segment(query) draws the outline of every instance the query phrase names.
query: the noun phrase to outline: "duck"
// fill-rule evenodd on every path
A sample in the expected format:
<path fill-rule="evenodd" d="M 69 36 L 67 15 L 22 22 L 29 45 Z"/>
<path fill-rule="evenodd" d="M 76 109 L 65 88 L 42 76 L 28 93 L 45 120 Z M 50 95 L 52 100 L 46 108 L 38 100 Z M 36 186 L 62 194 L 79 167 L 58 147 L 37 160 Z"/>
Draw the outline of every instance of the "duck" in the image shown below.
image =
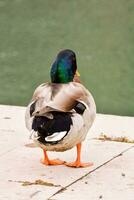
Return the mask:
<path fill-rule="evenodd" d="M 41 160 L 41 163 L 45 165 L 65 165 L 69 167 L 77 167 L 75 168 L 92 166 L 94 163 L 90 162 L 85 163 L 81 161 L 81 155 L 82 143 L 85 139 L 89 130 L 94 122 L 96 114 L 96 105 L 94 99 L 92 95 L 86 87 L 81 83 L 80 78 L 80 73 L 78 72 L 77 65 L 76 56 L 75 52 L 69 49 L 65 49 L 60 51 L 57 55 L 52 65 L 51 64 L 50 75 L 51 81 L 43 83 L 36 88 L 31 99 L 31 100 L 26 109 L 25 119 L 25 123 L 27 128 L 31 134 L 31 137 L 35 145 L 42 148 L 44 156 Z M 75 162 L 69 162 L 58 159 L 50 159 L 48 155 L 48 151 L 64 152 L 76 146 L 77 155 Z"/>

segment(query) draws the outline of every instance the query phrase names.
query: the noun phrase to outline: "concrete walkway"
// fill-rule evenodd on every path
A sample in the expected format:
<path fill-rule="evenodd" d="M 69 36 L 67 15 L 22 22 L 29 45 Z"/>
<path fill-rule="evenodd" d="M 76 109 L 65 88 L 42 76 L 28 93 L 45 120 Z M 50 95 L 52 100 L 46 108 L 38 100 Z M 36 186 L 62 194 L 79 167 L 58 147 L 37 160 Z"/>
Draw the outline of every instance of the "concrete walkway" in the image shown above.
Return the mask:
<path fill-rule="evenodd" d="M 29 140 L 29 134 L 25 127 L 24 120 L 25 107 L 7 106 L 0 105 L 0 138 L 1 136 L 0 145 L 0 200 L 32 200 L 65 200 L 69 199 L 73 200 L 77 199 L 92 200 L 98 200 L 102 199 L 107 200 L 134 200 L 134 121 L 134 117 L 124 117 L 98 114 L 94 125 L 90 131 L 86 140 L 83 146 L 83 151 L 82 153 L 83 161 L 89 161 L 94 162 L 93 167 L 77 169 L 64 166 L 44 166 L 39 162 L 42 155 L 41 149 L 27 147 L 34 145 L 29 145 L 32 141 Z M 70 161 L 75 159 L 75 148 L 63 153 L 50 152 L 49 154 L 51 158 L 59 158 Z M 107 141 L 99 140 L 101 134 L 103 134 L 109 138 L 113 138 L 114 141 Z M 115 141 L 118 138 L 124 137 L 128 139 L 126 143 Z"/>

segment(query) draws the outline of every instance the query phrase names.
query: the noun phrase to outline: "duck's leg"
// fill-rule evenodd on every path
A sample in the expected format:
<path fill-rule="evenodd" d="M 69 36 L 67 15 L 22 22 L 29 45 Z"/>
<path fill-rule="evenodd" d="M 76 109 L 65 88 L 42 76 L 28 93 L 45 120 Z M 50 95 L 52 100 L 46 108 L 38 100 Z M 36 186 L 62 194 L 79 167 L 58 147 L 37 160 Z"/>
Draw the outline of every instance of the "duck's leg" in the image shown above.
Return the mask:
<path fill-rule="evenodd" d="M 47 153 L 45 149 L 43 149 L 44 157 L 45 158 L 41 159 L 41 163 L 47 165 L 61 165 L 65 163 L 64 161 L 57 159 L 50 160 L 48 157 Z"/>
<path fill-rule="evenodd" d="M 75 162 L 67 163 L 65 163 L 66 166 L 79 168 L 80 167 L 88 167 L 93 165 L 93 163 L 88 162 L 90 163 L 82 163 L 81 160 L 81 148 L 82 144 L 80 143 L 78 144 L 77 145 L 77 157 Z"/>

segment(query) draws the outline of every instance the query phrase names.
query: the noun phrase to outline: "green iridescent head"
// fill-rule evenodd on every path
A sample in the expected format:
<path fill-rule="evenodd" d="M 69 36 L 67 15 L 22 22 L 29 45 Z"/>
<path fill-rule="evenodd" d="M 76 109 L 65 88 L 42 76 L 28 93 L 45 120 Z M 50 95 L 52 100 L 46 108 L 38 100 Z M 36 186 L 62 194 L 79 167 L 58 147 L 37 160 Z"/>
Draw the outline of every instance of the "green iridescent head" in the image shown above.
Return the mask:
<path fill-rule="evenodd" d="M 67 83 L 73 81 L 73 79 L 77 69 L 76 56 L 74 52 L 72 50 L 66 49 L 67 50 L 63 50 L 59 52 L 56 58 L 56 59 L 52 65 L 50 74 L 51 78 L 51 82 L 54 83 Z"/>

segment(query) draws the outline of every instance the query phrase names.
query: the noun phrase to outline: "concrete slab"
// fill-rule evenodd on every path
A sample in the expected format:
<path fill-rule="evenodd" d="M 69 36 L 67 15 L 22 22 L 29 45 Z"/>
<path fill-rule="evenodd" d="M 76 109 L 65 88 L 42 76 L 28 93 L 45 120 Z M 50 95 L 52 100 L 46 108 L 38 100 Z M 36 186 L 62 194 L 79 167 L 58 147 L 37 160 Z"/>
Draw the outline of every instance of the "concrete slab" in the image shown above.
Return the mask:
<path fill-rule="evenodd" d="M 104 114 L 97 114 L 96 120 L 95 121 L 89 133 L 90 133 L 89 138 L 98 138 L 103 132 L 106 136 L 113 137 L 125 137 L 129 139 L 130 140 L 134 140 L 134 117 L 123 116 L 119 116 Z"/>
<path fill-rule="evenodd" d="M 24 146 L 19 146 L 21 147 L 16 149 L 0 157 L 0 161 L 1 165 L 0 170 L 0 199 L 20 199 L 18 200 L 25 199 L 29 199 L 33 194 L 37 194 L 33 197 L 41 200 L 45 197 L 46 199 L 54 194 L 62 188 L 67 186 L 74 182 L 86 174 L 102 165 L 106 162 L 119 154 L 131 146 L 130 144 L 115 143 L 111 142 L 89 141 L 83 148 L 83 160 L 88 161 L 93 161 L 95 166 L 88 168 L 80 169 L 76 169 L 70 168 L 63 166 L 59 166 L 47 167 L 40 164 L 39 160 L 41 156 L 41 150 L 37 148 L 28 148 Z M 55 185 L 61 185 L 57 187 L 50 187 L 34 185 L 24 187 L 19 181 L 28 181 L 33 182 L 40 179 L 46 181 Z M 74 159 L 75 155 L 74 149 L 67 152 L 62 153 L 58 153 L 52 152 L 50 157 L 57 158 L 57 157 L 70 161 Z M 10 197 L 12 193 L 12 198 Z M 42 195 L 42 199 L 41 198 Z"/>
<path fill-rule="evenodd" d="M 134 164 L 133 160 L 134 156 L 134 146 L 132 149 L 126 152 L 121 156 L 117 158 L 91 173 L 82 179 L 73 184 L 69 187 L 67 187 L 61 194 L 60 192 L 56 195 L 54 195 L 52 199 L 58 200 L 58 199 L 62 200 L 71 199 L 73 200 L 78 199 L 90 200 L 88 199 L 97 200 L 114 200 L 118 199 L 125 200 L 133 200 L 134 198 Z"/>
<path fill-rule="evenodd" d="M 25 127 L 25 123 L 24 119 L 25 115 L 25 107 L 11 106 L 0 105 L 0 136 L 3 138 L 0 140 L 0 144 L 1 148 L 0 155 L 2 155 L 6 153 L 7 152 L 11 151 L 17 147 L 21 143 L 26 143 L 26 140 L 28 143 L 28 137 L 29 133 Z"/>
<path fill-rule="evenodd" d="M 79 169 L 69 168 L 64 166 L 48 167 L 42 165 L 39 161 L 42 154 L 41 149 L 37 148 L 29 148 L 24 145 L 31 142 L 28 138 L 29 138 L 29 134 L 25 126 L 24 119 L 25 111 L 25 107 L 9 106 L 0 105 L 0 134 L 1 138 L 0 143 L 0 199 L 17 200 L 24 200 L 35 199 L 39 200 L 50 199 L 50 198 L 55 199 L 55 197 L 58 199 L 66 198 L 63 196 L 59 196 L 55 195 L 56 193 L 63 194 L 59 191 L 70 186 L 70 189 L 77 181 L 81 186 L 81 182 L 85 176 L 90 173 L 96 173 L 96 169 L 103 167 L 105 163 L 109 162 L 109 163 L 121 154 L 121 152 L 125 151 L 133 146 L 133 144 L 103 141 L 93 140 L 94 137 L 98 137 L 101 132 L 111 134 L 125 134 L 125 136 L 133 138 L 133 126 L 134 118 L 113 116 L 109 115 L 104 115 L 98 114 L 94 125 L 90 131 L 86 140 L 83 146 L 83 150 L 82 155 L 83 161 L 89 161 L 94 162 L 94 166 L 89 168 Z M 62 153 L 50 152 L 50 158 L 59 158 L 67 161 L 71 161 L 75 159 L 75 149 Z M 30 183 L 36 182 L 37 180 L 41 180 L 46 182 L 54 184 L 54 186 L 38 185 L 40 184 L 34 185 L 35 184 L 24 186 L 22 184 L 23 181 L 27 181 Z M 74 195 L 74 199 L 79 197 Z M 83 185 L 82 190 L 83 195 L 87 193 L 83 193 Z M 87 198 L 84 196 L 85 200 Z M 65 194 L 65 196 L 69 194 Z"/>

